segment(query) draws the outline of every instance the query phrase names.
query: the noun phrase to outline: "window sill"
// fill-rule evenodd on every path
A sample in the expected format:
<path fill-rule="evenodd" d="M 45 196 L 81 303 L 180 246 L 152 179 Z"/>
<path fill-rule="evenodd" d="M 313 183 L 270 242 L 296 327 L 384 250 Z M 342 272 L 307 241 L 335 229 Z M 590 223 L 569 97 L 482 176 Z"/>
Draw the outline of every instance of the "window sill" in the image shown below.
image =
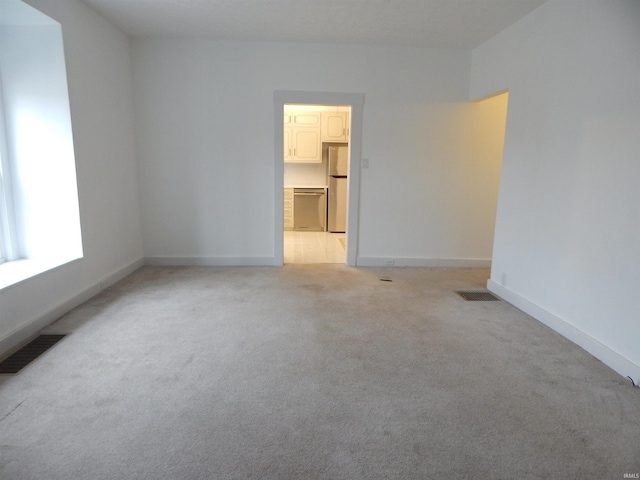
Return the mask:
<path fill-rule="evenodd" d="M 0 292 L 38 275 L 78 259 L 49 261 L 43 260 L 26 259 L 8 262 L 0 264 Z"/>

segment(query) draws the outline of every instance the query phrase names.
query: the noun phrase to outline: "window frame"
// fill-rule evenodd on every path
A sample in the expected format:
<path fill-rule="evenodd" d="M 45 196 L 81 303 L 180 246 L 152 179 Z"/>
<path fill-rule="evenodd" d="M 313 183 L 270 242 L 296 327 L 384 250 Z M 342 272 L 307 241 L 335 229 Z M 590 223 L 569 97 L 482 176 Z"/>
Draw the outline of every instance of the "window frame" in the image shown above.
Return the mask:
<path fill-rule="evenodd" d="M 2 71 L 0 68 L 0 264 L 5 263 L 19 259 L 17 240 L 17 233 L 12 191 L 11 160 L 9 152 L 8 137 L 6 129 L 6 113 L 4 101 L 4 94 L 2 78 Z"/>

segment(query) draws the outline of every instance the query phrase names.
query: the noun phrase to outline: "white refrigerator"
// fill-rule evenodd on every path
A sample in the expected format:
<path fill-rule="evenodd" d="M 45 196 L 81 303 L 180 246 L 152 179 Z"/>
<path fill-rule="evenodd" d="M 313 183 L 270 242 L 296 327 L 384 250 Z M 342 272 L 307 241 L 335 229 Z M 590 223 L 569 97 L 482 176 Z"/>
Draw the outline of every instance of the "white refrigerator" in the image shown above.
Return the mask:
<path fill-rule="evenodd" d="M 333 145 L 328 147 L 328 199 L 327 222 L 327 230 L 330 232 L 346 232 L 347 199 L 348 146 L 335 146 Z"/>

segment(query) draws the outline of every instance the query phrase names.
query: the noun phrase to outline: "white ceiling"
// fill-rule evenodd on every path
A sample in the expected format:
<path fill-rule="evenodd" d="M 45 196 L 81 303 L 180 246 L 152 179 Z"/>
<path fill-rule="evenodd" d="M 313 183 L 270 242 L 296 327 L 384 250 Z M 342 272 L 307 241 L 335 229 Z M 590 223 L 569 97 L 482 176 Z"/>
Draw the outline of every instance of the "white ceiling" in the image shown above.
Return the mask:
<path fill-rule="evenodd" d="M 545 2 L 547 0 L 82 0 L 109 19 L 127 33 L 136 37 L 177 37 L 231 40 L 372 44 L 458 48 L 472 48 L 484 42 Z"/>

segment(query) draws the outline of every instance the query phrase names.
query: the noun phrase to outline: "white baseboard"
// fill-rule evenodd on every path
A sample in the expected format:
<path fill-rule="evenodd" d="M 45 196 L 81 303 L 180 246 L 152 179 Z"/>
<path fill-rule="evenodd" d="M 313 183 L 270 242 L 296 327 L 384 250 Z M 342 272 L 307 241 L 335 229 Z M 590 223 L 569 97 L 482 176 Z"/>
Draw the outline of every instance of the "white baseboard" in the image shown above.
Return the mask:
<path fill-rule="evenodd" d="M 490 279 L 487 283 L 488 289 L 503 299 L 547 326 L 582 348 L 624 377 L 630 376 L 637 382 L 640 378 L 640 366 L 627 359 L 589 335 L 575 327 L 566 321 Z"/>
<path fill-rule="evenodd" d="M 490 268 L 492 259 L 440 259 L 418 258 L 397 258 L 375 257 L 357 257 L 356 266 L 373 267 L 397 266 L 408 267 L 440 267 L 463 268 Z M 276 265 L 274 257 L 188 257 L 145 257 L 144 264 L 151 266 L 272 266 Z M 393 265 L 388 264 L 388 260 L 393 260 Z"/>
<path fill-rule="evenodd" d="M 275 257 L 145 257 L 143 264 L 153 266 L 271 266 L 275 265 Z"/>
<path fill-rule="evenodd" d="M 45 312 L 33 318 L 22 323 L 0 338 L 0 355 L 9 352 L 36 335 L 41 330 L 57 320 L 62 316 L 118 281 L 126 277 L 143 266 L 143 260 L 139 259 L 107 275 L 100 280 L 78 292 L 71 297 L 51 308 Z"/>
<path fill-rule="evenodd" d="M 490 268 L 491 264 L 491 259 L 465 259 L 451 258 L 447 259 L 427 258 L 382 257 L 357 257 L 356 266 L 371 267 L 433 267 L 462 268 Z"/>

